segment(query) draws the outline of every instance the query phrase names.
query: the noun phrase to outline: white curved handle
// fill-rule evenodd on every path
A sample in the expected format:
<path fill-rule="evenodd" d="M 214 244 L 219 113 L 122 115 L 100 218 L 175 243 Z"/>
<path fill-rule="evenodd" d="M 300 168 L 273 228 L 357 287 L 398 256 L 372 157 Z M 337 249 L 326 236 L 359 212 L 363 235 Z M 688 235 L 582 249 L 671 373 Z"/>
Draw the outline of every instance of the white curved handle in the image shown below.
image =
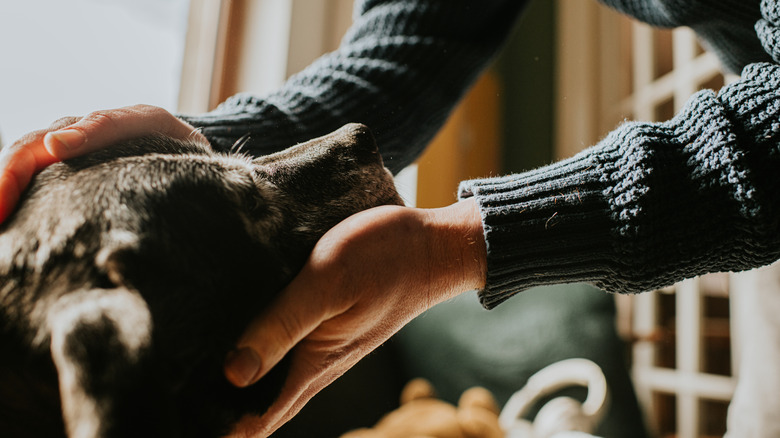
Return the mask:
<path fill-rule="evenodd" d="M 584 386 L 588 388 L 588 393 L 585 401 L 581 407 L 581 413 L 595 424 L 601 420 L 606 409 L 608 394 L 607 382 L 599 366 L 587 359 L 576 358 L 556 362 L 535 373 L 521 390 L 512 395 L 504 407 L 499 417 L 499 422 L 502 428 L 513 436 L 510 432 L 514 429 L 528 430 L 528 423 L 521 418 L 538 399 L 570 386 Z"/>

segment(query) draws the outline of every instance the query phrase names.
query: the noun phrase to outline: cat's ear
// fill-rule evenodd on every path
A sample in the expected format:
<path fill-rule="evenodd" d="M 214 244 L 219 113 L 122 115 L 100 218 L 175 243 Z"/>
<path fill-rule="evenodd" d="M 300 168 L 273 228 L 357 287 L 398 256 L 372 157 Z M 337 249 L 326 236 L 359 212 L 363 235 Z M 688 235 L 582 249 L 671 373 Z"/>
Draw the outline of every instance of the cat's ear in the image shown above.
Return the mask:
<path fill-rule="evenodd" d="M 112 289 L 95 289 L 73 292 L 61 297 L 51 310 L 47 318 L 51 339 L 51 353 L 57 370 L 64 418 L 69 438 L 156 436 L 155 429 L 159 431 L 162 412 L 158 408 L 162 401 L 159 386 L 151 374 L 148 364 L 151 346 L 152 318 L 146 303 L 136 292 L 122 287 Z"/>

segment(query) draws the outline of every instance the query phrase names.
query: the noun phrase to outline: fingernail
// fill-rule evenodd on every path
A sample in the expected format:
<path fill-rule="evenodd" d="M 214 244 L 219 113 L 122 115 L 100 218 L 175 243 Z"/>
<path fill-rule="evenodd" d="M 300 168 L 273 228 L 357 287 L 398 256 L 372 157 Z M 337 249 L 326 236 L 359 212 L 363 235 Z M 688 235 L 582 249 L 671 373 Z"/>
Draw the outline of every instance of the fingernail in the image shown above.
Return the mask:
<path fill-rule="evenodd" d="M 229 379 L 234 385 L 242 387 L 246 386 L 252 383 L 260 370 L 261 364 L 261 359 L 253 349 L 249 348 L 241 348 L 241 349 L 230 352 L 227 357 L 225 366 L 227 375 Z"/>
<path fill-rule="evenodd" d="M 70 150 L 76 149 L 84 143 L 86 139 L 84 135 L 81 131 L 74 129 L 67 129 L 65 130 L 52 132 L 47 134 L 52 138 L 61 144 L 65 149 Z"/>

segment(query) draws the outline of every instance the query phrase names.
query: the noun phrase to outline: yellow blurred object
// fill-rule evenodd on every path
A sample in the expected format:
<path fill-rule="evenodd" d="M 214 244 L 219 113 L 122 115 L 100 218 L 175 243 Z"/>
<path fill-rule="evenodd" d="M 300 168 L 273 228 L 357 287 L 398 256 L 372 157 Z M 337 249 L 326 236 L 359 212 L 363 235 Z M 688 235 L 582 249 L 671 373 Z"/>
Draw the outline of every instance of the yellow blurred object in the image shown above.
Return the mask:
<path fill-rule="evenodd" d="M 418 161 L 418 181 L 417 206 L 424 208 L 444 207 L 455 202 L 459 183 L 464 180 L 481 177 L 494 176 L 499 172 L 501 147 L 500 132 L 500 83 L 496 73 L 489 70 L 480 77 L 450 116 L 447 122 L 428 146 Z"/>
<path fill-rule="evenodd" d="M 434 390 L 430 383 L 423 379 L 415 379 L 408 383 L 401 395 L 401 407 L 387 414 L 372 428 L 359 429 L 344 434 L 340 438 L 503 438 L 504 434 L 498 423 L 499 409 L 493 395 L 484 388 L 474 387 L 464 392 L 456 406 L 434 398 Z"/>

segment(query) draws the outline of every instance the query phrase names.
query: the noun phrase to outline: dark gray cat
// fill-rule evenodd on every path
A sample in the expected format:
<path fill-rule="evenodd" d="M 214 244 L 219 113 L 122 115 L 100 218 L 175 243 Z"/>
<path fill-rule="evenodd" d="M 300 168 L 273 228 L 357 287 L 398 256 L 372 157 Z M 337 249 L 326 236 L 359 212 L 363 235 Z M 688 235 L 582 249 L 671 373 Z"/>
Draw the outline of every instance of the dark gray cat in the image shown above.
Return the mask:
<path fill-rule="evenodd" d="M 366 126 L 352 124 L 333 133 L 273 155 L 254 159 L 214 152 L 206 145 L 160 137 L 143 138 L 49 167 L 36 177 L 14 214 L 0 228 L 0 434 L 4 437 L 215 437 L 224 434 L 245 413 L 261 413 L 277 395 L 285 373 L 284 362 L 252 388 L 240 390 L 231 386 L 222 375 L 223 360 L 245 327 L 301 267 L 314 244 L 323 233 L 350 214 L 378 205 L 402 203 Z"/>

